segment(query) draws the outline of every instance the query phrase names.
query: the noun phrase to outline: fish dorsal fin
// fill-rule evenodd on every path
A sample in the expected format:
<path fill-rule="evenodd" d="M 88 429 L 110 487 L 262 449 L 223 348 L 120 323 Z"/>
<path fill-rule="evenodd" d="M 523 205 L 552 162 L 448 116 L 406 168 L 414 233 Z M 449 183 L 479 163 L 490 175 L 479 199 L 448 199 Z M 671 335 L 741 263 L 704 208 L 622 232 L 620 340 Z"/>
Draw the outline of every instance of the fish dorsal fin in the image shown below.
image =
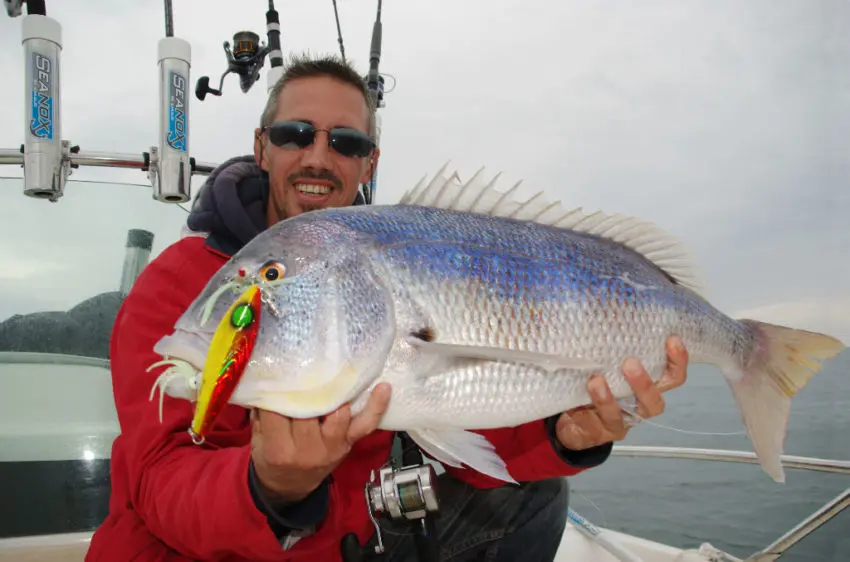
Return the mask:
<path fill-rule="evenodd" d="M 495 188 L 501 174 L 497 173 L 489 182 L 485 180 L 483 166 L 465 183 L 461 182 L 457 173 L 446 174 L 448 162 L 428 182 L 425 177 L 400 198 L 399 204 L 422 206 L 469 212 L 533 222 L 544 225 L 568 229 L 609 239 L 633 250 L 652 262 L 679 284 L 704 297 L 704 287 L 689 251 L 680 241 L 651 222 L 633 217 L 616 214 L 610 215 L 601 212 L 587 213 L 580 207 L 566 210 L 559 201 L 547 200 L 542 190 L 524 201 L 518 200 L 514 195 L 522 181 L 516 183 L 504 192 Z"/>

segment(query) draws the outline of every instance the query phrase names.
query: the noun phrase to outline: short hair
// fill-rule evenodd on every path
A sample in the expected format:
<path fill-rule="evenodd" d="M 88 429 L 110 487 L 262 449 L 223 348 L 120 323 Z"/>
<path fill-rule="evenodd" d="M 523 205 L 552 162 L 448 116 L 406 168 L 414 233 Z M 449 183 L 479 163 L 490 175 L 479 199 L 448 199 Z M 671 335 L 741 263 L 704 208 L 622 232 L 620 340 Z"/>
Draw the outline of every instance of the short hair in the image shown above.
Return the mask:
<path fill-rule="evenodd" d="M 375 125 L 375 110 L 372 99 L 364 79 L 351 64 L 335 55 L 323 55 L 315 57 L 305 54 L 300 55 L 293 55 L 289 64 L 283 74 L 270 91 L 266 105 L 261 115 L 260 128 L 269 126 L 277 113 L 280 94 L 284 87 L 292 81 L 301 78 L 320 76 L 329 76 L 357 88 L 363 96 L 368 112 L 368 133 L 374 142 L 376 136 Z"/>

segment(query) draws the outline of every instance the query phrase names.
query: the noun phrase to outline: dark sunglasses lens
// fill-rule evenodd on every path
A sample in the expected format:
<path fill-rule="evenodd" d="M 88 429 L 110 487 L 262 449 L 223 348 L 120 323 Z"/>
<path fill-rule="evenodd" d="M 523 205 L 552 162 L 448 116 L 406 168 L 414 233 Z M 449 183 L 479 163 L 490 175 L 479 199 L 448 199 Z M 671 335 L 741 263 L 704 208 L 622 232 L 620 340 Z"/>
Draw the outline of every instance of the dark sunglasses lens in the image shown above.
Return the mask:
<path fill-rule="evenodd" d="M 315 131 L 311 125 L 305 123 L 287 122 L 273 124 L 269 128 L 269 139 L 276 146 L 284 148 L 304 148 L 310 145 L 313 141 L 315 135 Z"/>
<path fill-rule="evenodd" d="M 333 130 L 330 136 L 330 143 L 334 150 L 345 156 L 352 157 L 364 157 L 368 155 L 373 148 L 373 144 L 370 138 L 363 133 L 354 129 L 338 128 Z"/>

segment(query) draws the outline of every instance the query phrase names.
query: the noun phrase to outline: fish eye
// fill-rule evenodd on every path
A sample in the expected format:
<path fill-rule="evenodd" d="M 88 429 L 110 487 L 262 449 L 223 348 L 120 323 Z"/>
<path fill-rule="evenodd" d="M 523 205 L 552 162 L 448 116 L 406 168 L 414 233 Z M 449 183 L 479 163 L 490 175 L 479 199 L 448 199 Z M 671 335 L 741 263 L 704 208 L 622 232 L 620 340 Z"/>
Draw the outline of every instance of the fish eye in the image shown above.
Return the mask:
<path fill-rule="evenodd" d="M 259 270 L 259 274 L 265 281 L 275 281 L 284 277 L 286 270 L 285 266 L 278 262 L 268 262 Z"/>

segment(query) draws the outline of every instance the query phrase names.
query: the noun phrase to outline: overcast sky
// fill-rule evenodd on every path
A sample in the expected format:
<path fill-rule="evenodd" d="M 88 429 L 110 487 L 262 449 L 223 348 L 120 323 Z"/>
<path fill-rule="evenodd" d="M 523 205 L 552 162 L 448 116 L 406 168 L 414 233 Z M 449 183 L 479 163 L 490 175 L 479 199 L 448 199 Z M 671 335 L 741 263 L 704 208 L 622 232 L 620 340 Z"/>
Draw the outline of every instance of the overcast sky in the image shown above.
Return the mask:
<path fill-rule="evenodd" d="M 404 190 L 451 158 L 465 179 L 481 165 L 502 173 L 507 186 L 522 178 L 528 191 L 539 189 L 567 204 L 650 218 L 692 247 L 714 303 L 724 311 L 830 332 L 850 342 L 850 34 L 850 5 L 847 1 L 733 0 L 570 1 L 442 0 L 427 2 L 384 2 L 382 71 L 390 75 L 383 131 L 377 197 L 380 203 L 394 203 Z M 156 234 L 154 253 L 175 239 L 186 214 L 181 208 L 152 202 L 146 176 L 140 171 L 78 169 L 72 178 L 135 182 L 143 188 L 71 183 L 59 204 L 24 198 L 19 181 L 0 180 L 0 315 L 66 308 L 95 293 L 118 288 L 126 229 L 147 228 Z M 139 153 L 156 143 L 158 90 L 156 61 L 157 41 L 164 35 L 163 4 L 160 0 L 47 0 L 47 11 L 63 26 L 62 135 L 85 150 Z M 235 76 L 227 77 L 222 98 L 190 99 L 190 149 L 196 160 L 214 162 L 251 151 L 252 133 L 265 101 L 265 74 L 248 94 L 241 93 Z M 210 75 L 215 85 L 226 66 L 221 44 L 242 28 L 264 33 L 265 0 L 174 0 L 174 31 L 192 44 L 192 87 L 200 75 Z M 17 148 L 23 140 L 24 79 L 20 33 L 22 19 L 0 15 L 0 148 Z M 284 51 L 338 52 L 331 1 L 279 2 Z M 346 54 L 365 75 L 376 0 L 338 0 Z M 20 176 L 20 168 L 5 166 L 0 176 Z"/>

